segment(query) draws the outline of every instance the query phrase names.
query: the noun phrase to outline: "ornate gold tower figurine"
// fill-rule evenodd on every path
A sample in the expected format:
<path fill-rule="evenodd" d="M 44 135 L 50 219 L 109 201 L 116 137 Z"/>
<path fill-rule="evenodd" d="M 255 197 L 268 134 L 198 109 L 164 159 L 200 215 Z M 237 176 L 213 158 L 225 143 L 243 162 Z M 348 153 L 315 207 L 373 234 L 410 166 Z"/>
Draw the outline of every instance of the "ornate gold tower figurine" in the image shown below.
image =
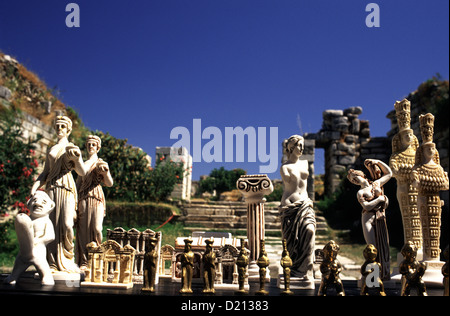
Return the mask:
<path fill-rule="evenodd" d="M 189 294 L 193 293 L 192 289 L 191 289 L 193 273 L 194 259 L 194 254 L 191 249 L 192 244 L 193 240 L 189 238 L 184 240 L 185 244 L 184 252 L 181 257 L 181 261 L 182 273 L 181 281 L 182 287 L 180 291 L 181 294 Z"/>
<path fill-rule="evenodd" d="M 424 263 L 418 262 L 416 258 L 417 254 L 417 248 L 412 242 L 408 242 L 402 248 L 401 252 L 404 257 L 404 259 L 400 265 L 399 270 L 402 275 L 402 281 L 401 296 L 409 296 L 412 288 L 416 288 L 418 296 L 427 296 L 427 293 L 425 283 L 422 278 L 426 270 L 426 266 Z"/>
<path fill-rule="evenodd" d="M 338 296 L 345 296 L 344 287 L 339 275 L 342 270 L 342 267 L 340 263 L 336 258 L 340 248 L 338 244 L 335 241 L 331 240 L 324 246 L 323 251 L 323 260 L 320 266 L 320 270 L 322 274 L 322 278 L 320 286 L 318 292 L 318 296 L 327 296 L 327 291 L 330 286 L 334 286 L 336 290 Z"/>
<path fill-rule="evenodd" d="M 249 259 L 248 255 L 247 250 L 244 246 L 244 239 L 241 239 L 241 249 L 238 257 L 236 261 L 236 264 L 238 268 L 238 278 L 239 290 L 235 293 L 238 294 L 246 294 L 247 292 L 245 289 L 245 281 L 247 269 L 247 267 L 249 263 Z"/>
<path fill-rule="evenodd" d="M 417 150 L 415 158 L 415 165 L 412 172 L 413 186 L 418 189 L 418 207 L 422 226 L 424 257 L 424 261 L 439 261 L 440 249 L 441 210 L 443 203 L 439 195 L 440 191 L 449 190 L 449 182 L 448 175 L 440 165 L 440 161 L 439 154 L 433 141 L 434 129 L 434 116 L 429 113 L 419 117 L 422 140 L 422 143 Z"/>
<path fill-rule="evenodd" d="M 293 293 L 290 289 L 290 275 L 292 264 L 293 264 L 288 252 L 287 247 L 286 239 L 283 239 L 282 244 L 283 244 L 283 248 L 282 257 L 280 263 L 280 264 L 283 269 L 284 282 L 285 288 L 283 292 L 280 294 L 287 295 L 292 295 Z"/>
<path fill-rule="evenodd" d="M 214 284 L 216 272 L 215 274 L 215 265 L 216 255 L 213 250 L 211 245 L 214 243 L 214 238 L 212 237 L 205 241 L 206 245 L 206 249 L 203 258 L 203 266 L 204 286 L 203 293 L 211 294 L 215 294 Z"/>
<path fill-rule="evenodd" d="M 378 252 L 375 246 L 371 244 L 366 246 L 363 252 L 364 257 L 365 261 L 361 267 L 362 281 L 361 291 L 360 294 L 363 295 L 369 295 L 369 288 L 378 288 L 380 296 L 386 296 L 383 283 L 380 277 L 381 265 L 380 263 L 376 261 Z"/>
<path fill-rule="evenodd" d="M 399 130 L 392 140 L 392 154 L 390 158 L 389 165 L 392 171 L 393 175 L 397 182 L 397 198 L 402 216 L 404 236 L 404 243 L 411 241 L 421 250 L 422 246 L 422 231 L 420 217 L 417 205 L 418 190 L 412 184 L 412 171 L 415 164 L 415 157 L 416 151 L 419 146 L 418 140 L 410 126 L 411 121 L 410 110 L 411 105 L 409 100 L 404 99 L 401 101 L 397 101 L 394 106 L 396 114 Z"/>
<path fill-rule="evenodd" d="M 265 285 L 267 268 L 269 265 L 269 259 L 266 252 L 265 247 L 265 241 L 261 239 L 260 244 L 260 253 L 259 257 L 257 261 L 257 265 L 258 265 L 260 269 L 259 268 L 260 279 L 259 277 L 260 284 L 260 288 L 258 292 L 255 293 L 258 295 L 267 295 L 268 293 L 269 292 L 265 290 Z"/>
<path fill-rule="evenodd" d="M 155 237 L 150 237 L 148 241 L 147 248 L 144 257 L 144 283 L 143 287 L 140 291 L 147 292 L 151 292 L 151 293 L 155 292 L 155 281 L 157 270 L 158 252 L 157 254 L 156 244 L 158 239 L 159 231 Z"/>

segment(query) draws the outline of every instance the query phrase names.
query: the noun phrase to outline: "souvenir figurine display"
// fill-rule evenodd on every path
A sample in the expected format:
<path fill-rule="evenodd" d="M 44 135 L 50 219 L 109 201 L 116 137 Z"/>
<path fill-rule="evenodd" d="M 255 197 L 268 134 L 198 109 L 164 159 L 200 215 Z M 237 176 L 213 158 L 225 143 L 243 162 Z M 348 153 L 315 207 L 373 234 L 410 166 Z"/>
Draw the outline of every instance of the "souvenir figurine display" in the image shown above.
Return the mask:
<path fill-rule="evenodd" d="M 102 188 L 102 183 L 110 188 L 113 184 L 113 180 L 110 173 L 108 164 L 97 156 L 101 146 L 101 139 L 97 136 L 93 135 L 89 135 L 86 141 L 86 146 L 89 158 L 84 162 L 85 167 L 88 171 L 86 175 L 77 177 L 78 205 L 76 233 L 77 247 L 77 263 L 81 270 L 86 269 L 88 251 L 86 245 L 94 240 L 98 245 L 102 243 L 102 237 L 103 219 L 105 215 L 106 205 L 104 194 Z"/>
<path fill-rule="evenodd" d="M 364 164 L 371 174 L 372 180 L 369 180 L 362 171 L 358 170 L 350 169 L 347 176 L 348 180 L 352 183 L 361 187 L 357 193 L 357 198 L 363 209 L 361 219 L 364 236 L 366 244 L 374 244 L 378 251 L 378 261 L 382 265 L 381 280 L 390 280 L 390 265 L 389 242 L 385 216 L 385 211 L 388 205 L 388 198 L 384 194 L 383 185 L 387 183 L 392 177 L 392 171 L 386 164 L 379 160 L 371 159 L 366 159 Z"/>
<path fill-rule="evenodd" d="M 191 249 L 193 239 L 185 239 L 185 248 L 184 252 L 181 257 L 181 266 L 182 272 L 181 283 L 182 287 L 180 291 L 181 294 L 189 294 L 193 293 L 191 286 L 192 286 L 193 271 L 194 263 L 194 254 Z"/>
<path fill-rule="evenodd" d="M 417 254 L 417 248 L 413 242 L 408 242 L 402 248 L 401 252 L 404 257 L 404 259 L 399 266 L 399 270 L 402 275 L 402 279 L 401 296 L 409 296 L 412 288 L 416 288 L 418 296 L 427 296 L 426 285 L 422 278 L 426 270 L 426 266 L 423 262 L 418 262 L 416 258 Z"/>
<path fill-rule="evenodd" d="M 304 138 L 298 135 L 294 135 L 283 142 L 283 150 L 287 157 L 287 161 L 281 165 L 280 172 L 284 189 L 279 210 L 281 215 L 282 235 L 286 242 L 287 248 L 293 263 L 291 269 L 291 276 L 300 278 L 309 283 L 309 288 L 314 288 L 313 273 L 313 263 L 315 239 L 315 231 L 316 225 L 315 214 L 312 201 L 309 197 L 307 192 L 308 164 L 307 160 L 300 160 L 304 147 Z"/>
<path fill-rule="evenodd" d="M 265 284 L 267 268 L 269 265 L 269 259 L 266 252 L 265 247 L 265 241 L 261 239 L 260 250 L 260 255 L 257 261 L 257 265 L 258 265 L 260 269 L 259 271 L 260 277 L 259 279 L 260 287 L 259 291 L 256 292 L 257 295 L 267 295 L 268 293 L 269 292 L 265 290 Z"/>
<path fill-rule="evenodd" d="M 392 171 L 393 175 L 397 182 L 397 198 L 402 217 L 404 237 L 404 243 L 411 241 L 418 247 L 420 252 L 422 248 L 422 229 L 420 217 L 417 205 L 418 191 L 412 184 L 412 171 L 415 164 L 415 159 L 416 151 L 419 146 L 418 140 L 410 126 L 411 121 L 410 110 L 411 105 L 409 100 L 405 99 L 394 104 L 399 131 L 392 139 L 392 154 L 389 161 L 389 165 Z"/>
<path fill-rule="evenodd" d="M 46 245 L 55 239 L 53 225 L 49 218 L 49 215 L 56 205 L 45 192 L 39 190 L 30 198 L 27 204 L 30 211 L 30 216 L 24 213 L 20 213 L 16 216 L 15 223 L 15 229 L 19 245 L 19 253 L 15 260 L 14 267 L 11 274 L 5 279 L 5 283 L 15 283 L 25 270 L 31 265 L 35 267 L 41 279 L 41 285 L 53 285 L 54 281 L 46 256 Z"/>
<path fill-rule="evenodd" d="M 157 271 L 157 264 L 158 256 L 156 244 L 158 241 L 158 234 L 154 237 L 149 237 L 146 251 L 144 257 L 144 283 L 141 291 L 147 292 L 151 292 L 151 293 L 155 292 L 155 282 Z"/>
<path fill-rule="evenodd" d="M 239 255 L 236 261 L 236 263 L 238 271 L 238 278 L 239 290 L 235 293 L 238 294 L 246 294 L 247 292 L 245 289 L 245 280 L 247 271 L 247 267 L 249 263 L 249 259 L 248 255 L 247 250 L 244 246 L 244 241 L 245 240 L 241 239 L 241 247 Z"/>
<path fill-rule="evenodd" d="M 380 277 L 381 264 L 376 261 L 378 254 L 377 250 L 375 246 L 369 243 L 364 250 L 363 253 L 365 260 L 360 270 L 362 275 L 362 283 L 360 295 L 369 295 L 369 288 L 373 287 L 378 288 L 380 296 L 386 296 L 383 282 Z M 371 282 L 370 287 L 368 282 Z"/>
<path fill-rule="evenodd" d="M 323 260 L 320 266 L 320 270 L 322 274 L 322 278 L 318 292 L 318 296 L 327 296 L 327 291 L 330 286 L 334 286 L 336 290 L 338 296 L 345 296 L 344 287 L 339 275 L 342 270 L 342 266 L 337 258 L 337 255 L 340 249 L 339 245 L 335 241 L 330 241 L 323 247 Z"/>
<path fill-rule="evenodd" d="M 55 271 L 74 272 L 79 274 L 79 269 L 74 261 L 74 232 L 73 230 L 78 198 L 75 182 L 71 172 L 73 169 L 79 176 L 84 176 L 88 173 L 84 166 L 80 149 L 76 146 L 68 141 L 68 137 L 72 129 L 72 121 L 67 116 L 57 116 L 55 120 L 55 128 L 58 139 L 58 143 L 51 148 L 47 155 L 43 171 L 38 177 L 31 190 L 31 196 L 42 186 L 45 185 L 45 191 L 55 203 L 55 210 L 49 215 L 55 230 L 55 239 L 47 245 L 47 259 L 51 269 Z"/>
<path fill-rule="evenodd" d="M 439 261 L 440 247 L 441 210 L 443 203 L 440 198 L 440 191 L 449 190 L 449 182 L 448 175 L 440 165 L 440 161 L 439 154 L 433 141 L 434 129 L 434 116 L 430 113 L 419 116 L 422 143 L 416 151 L 415 165 L 412 172 L 413 181 L 412 185 L 419 190 L 418 205 L 422 226 L 424 261 Z"/>
<path fill-rule="evenodd" d="M 210 294 L 214 294 L 215 292 L 214 286 L 215 278 L 216 273 L 215 272 L 216 266 L 215 268 L 216 255 L 213 250 L 211 245 L 214 243 L 214 238 L 212 237 L 209 239 L 205 240 L 206 245 L 206 249 L 203 258 L 203 266 L 204 288 L 202 293 Z"/>
<path fill-rule="evenodd" d="M 283 248 L 282 257 L 280 263 L 280 264 L 283 269 L 284 282 L 285 288 L 283 292 L 280 294 L 287 295 L 292 295 L 293 293 L 290 289 L 290 274 L 291 270 L 290 269 L 292 266 L 292 261 L 287 250 L 286 239 L 283 239 L 282 244 L 283 244 Z"/>

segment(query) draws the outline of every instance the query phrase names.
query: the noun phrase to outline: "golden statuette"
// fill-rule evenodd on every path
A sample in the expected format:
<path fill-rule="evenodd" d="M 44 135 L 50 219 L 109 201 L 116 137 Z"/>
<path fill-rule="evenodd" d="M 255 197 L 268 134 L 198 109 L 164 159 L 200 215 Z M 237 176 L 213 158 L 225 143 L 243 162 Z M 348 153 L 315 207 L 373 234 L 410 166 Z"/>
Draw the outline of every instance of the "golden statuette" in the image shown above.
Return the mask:
<path fill-rule="evenodd" d="M 189 294 L 193 293 L 192 289 L 191 289 L 193 273 L 194 259 L 194 254 L 191 249 L 193 240 L 189 238 L 184 240 L 185 244 L 184 252 L 181 257 L 182 276 L 181 281 L 182 287 L 180 291 L 181 294 Z"/>
<path fill-rule="evenodd" d="M 417 254 L 417 248 L 413 242 L 408 242 L 402 248 L 401 252 L 404 258 L 399 267 L 399 271 L 402 275 L 402 281 L 401 296 L 410 296 L 410 292 L 412 288 L 416 288 L 418 296 L 427 296 L 427 293 L 425 283 L 422 278 L 424 274 L 426 269 L 426 265 L 424 263 L 418 262 L 416 258 Z"/>
<path fill-rule="evenodd" d="M 245 289 L 245 281 L 247 269 L 247 267 L 249 263 L 249 259 L 248 255 L 247 250 L 244 246 L 244 239 L 241 239 L 241 249 L 238 257 L 236 261 L 236 263 L 238 271 L 238 278 L 239 290 L 235 293 L 238 294 L 247 294 L 247 292 Z"/>
<path fill-rule="evenodd" d="M 334 286 L 336 290 L 338 296 L 345 296 L 344 287 L 339 275 L 342 270 L 342 267 L 340 263 L 336 258 L 340 248 L 338 244 L 335 241 L 331 240 L 324 246 L 323 251 L 323 261 L 320 266 L 320 270 L 322 274 L 322 278 L 320 286 L 318 292 L 318 296 L 327 296 L 327 291 L 330 286 Z"/>
<path fill-rule="evenodd" d="M 216 255 L 212 249 L 212 245 L 214 242 L 214 238 L 212 237 L 205 241 L 206 245 L 206 249 L 203 258 L 203 264 L 204 288 L 202 293 L 211 294 L 215 294 L 214 284 L 216 272 L 215 274 L 215 267 Z"/>
<path fill-rule="evenodd" d="M 380 296 L 386 296 L 383 283 L 380 277 L 381 265 L 377 260 L 378 252 L 375 246 L 371 244 L 366 246 L 363 252 L 364 257 L 365 261 L 361 267 L 362 281 L 362 285 L 360 294 L 368 296 L 369 294 L 369 288 L 378 288 Z"/>
<path fill-rule="evenodd" d="M 144 257 L 144 283 L 143 288 L 140 290 L 144 292 L 148 292 L 152 293 L 155 292 L 155 281 L 157 265 L 158 255 L 157 251 L 156 246 L 158 239 L 159 231 L 157 237 L 150 237 L 146 249 L 147 247 Z"/>
<path fill-rule="evenodd" d="M 282 244 L 283 244 L 283 248 L 282 257 L 280 263 L 280 264 L 283 269 L 284 282 L 285 288 L 283 292 L 280 294 L 287 295 L 292 295 L 293 293 L 290 289 L 290 280 L 291 268 L 293 263 L 291 257 L 290 259 L 289 253 L 287 249 L 287 244 L 286 239 L 283 239 Z"/>
<path fill-rule="evenodd" d="M 268 293 L 269 292 L 265 290 L 265 284 L 267 268 L 269 265 L 269 259 L 265 250 L 265 241 L 261 239 L 260 244 L 260 255 L 257 261 L 257 265 L 259 266 L 260 282 L 260 290 L 255 294 L 260 295 L 267 295 Z"/>

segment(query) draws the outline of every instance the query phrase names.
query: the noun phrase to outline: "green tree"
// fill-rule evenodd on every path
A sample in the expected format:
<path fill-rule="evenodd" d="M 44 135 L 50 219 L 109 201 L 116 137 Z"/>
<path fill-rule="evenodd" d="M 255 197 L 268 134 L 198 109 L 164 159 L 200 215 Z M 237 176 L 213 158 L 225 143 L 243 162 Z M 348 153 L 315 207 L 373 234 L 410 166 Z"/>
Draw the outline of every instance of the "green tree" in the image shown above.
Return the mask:
<path fill-rule="evenodd" d="M 98 131 L 91 133 L 100 137 L 102 141 L 102 145 L 98 156 L 109 164 L 111 174 L 115 183 L 112 188 L 103 187 L 106 199 L 131 202 L 140 201 L 166 201 L 173 190 L 176 183 L 178 183 L 183 180 L 184 170 L 182 164 L 175 163 L 171 161 L 159 160 L 155 163 L 155 168 L 152 168 L 146 154 L 142 149 L 132 146 L 127 143 L 127 139 L 118 139 L 107 133 Z M 84 140 L 81 147 L 85 153 Z"/>
<path fill-rule="evenodd" d="M 201 192 L 208 192 L 212 193 L 215 189 L 218 196 L 219 195 L 224 192 L 230 191 L 236 189 L 236 183 L 240 176 L 245 175 L 246 171 L 239 168 L 231 170 L 226 170 L 223 166 L 219 169 L 216 168 L 211 171 L 208 178 L 200 180 L 199 185 Z"/>

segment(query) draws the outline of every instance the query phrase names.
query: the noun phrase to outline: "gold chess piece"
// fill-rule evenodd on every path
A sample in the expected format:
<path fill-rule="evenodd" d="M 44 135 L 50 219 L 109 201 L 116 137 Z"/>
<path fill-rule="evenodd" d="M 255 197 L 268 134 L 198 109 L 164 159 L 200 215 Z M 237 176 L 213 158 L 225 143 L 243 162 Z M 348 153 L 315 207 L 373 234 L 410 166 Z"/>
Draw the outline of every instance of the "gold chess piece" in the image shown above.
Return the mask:
<path fill-rule="evenodd" d="M 407 242 L 402 248 L 401 252 L 404 258 L 399 267 L 399 271 L 402 275 L 402 281 L 401 296 L 410 296 L 410 292 L 411 288 L 416 288 L 418 296 L 427 296 L 427 293 L 425 283 L 422 278 L 424 274 L 426 269 L 426 265 L 424 263 L 418 262 L 416 258 L 417 254 L 417 248 L 413 242 Z"/>
<path fill-rule="evenodd" d="M 238 294 L 245 294 L 249 293 L 245 290 L 245 281 L 247 269 L 247 267 L 249 263 L 249 259 L 247 250 L 244 246 L 244 239 L 241 239 L 241 249 L 238 257 L 236 261 L 236 264 L 238 268 L 238 278 L 239 290 L 235 293 Z"/>
<path fill-rule="evenodd" d="M 338 296 L 345 296 L 344 287 L 339 275 L 342 270 L 342 266 L 336 257 L 340 249 L 339 245 L 335 241 L 331 240 L 324 246 L 323 251 L 323 260 L 320 266 L 320 270 L 322 274 L 322 278 L 320 286 L 318 292 L 318 296 L 327 296 L 327 291 L 330 286 L 334 286 L 336 290 Z"/>
<path fill-rule="evenodd" d="M 215 274 L 215 265 L 216 255 L 212 249 L 212 245 L 214 242 L 214 238 L 212 237 L 205 241 L 206 245 L 206 249 L 203 258 L 203 264 L 204 288 L 202 293 L 211 294 L 215 294 L 214 284 L 216 272 Z"/>
<path fill-rule="evenodd" d="M 257 265 L 259 266 L 260 282 L 260 290 L 255 293 L 258 295 L 267 295 L 268 291 L 264 289 L 265 285 L 267 268 L 269 265 L 269 259 L 266 252 L 265 247 L 265 241 L 261 239 L 260 244 L 260 255 L 258 259 L 257 260 Z"/>
<path fill-rule="evenodd" d="M 280 294 L 287 295 L 292 295 L 293 293 L 290 289 L 290 280 L 291 268 L 293 263 L 291 257 L 290 259 L 289 253 L 287 249 L 287 244 L 286 239 L 283 239 L 282 244 L 283 244 L 283 248 L 282 257 L 280 263 L 283 269 L 284 282 L 285 288 L 283 292 Z"/>
<path fill-rule="evenodd" d="M 159 231 L 157 237 L 150 237 L 148 241 L 147 248 L 144 257 L 144 283 L 143 288 L 140 290 L 144 292 L 148 292 L 152 293 L 155 292 L 155 279 L 157 271 L 156 272 L 158 256 L 156 245 L 158 239 Z"/>
<path fill-rule="evenodd" d="M 380 277 L 381 265 L 380 263 L 376 261 L 378 252 L 375 246 L 371 244 L 366 246 L 363 252 L 364 257 L 365 261 L 361 267 L 362 280 L 361 295 L 369 295 L 369 288 L 375 287 L 379 289 L 379 296 L 386 296 L 383 283 Z"/>
<path fill-rule="evenodd" d="M 182 287 L 179 294 L 189 294 L 193 293 L 191 288 L 192 284 L 193 271 L 194 261 L 194 254 L 191 249 L 193 240 L 189 238 L 184 240 L 185 246 L 184 252 L 181 257 L 182 276 L 181 281 Z"/>

